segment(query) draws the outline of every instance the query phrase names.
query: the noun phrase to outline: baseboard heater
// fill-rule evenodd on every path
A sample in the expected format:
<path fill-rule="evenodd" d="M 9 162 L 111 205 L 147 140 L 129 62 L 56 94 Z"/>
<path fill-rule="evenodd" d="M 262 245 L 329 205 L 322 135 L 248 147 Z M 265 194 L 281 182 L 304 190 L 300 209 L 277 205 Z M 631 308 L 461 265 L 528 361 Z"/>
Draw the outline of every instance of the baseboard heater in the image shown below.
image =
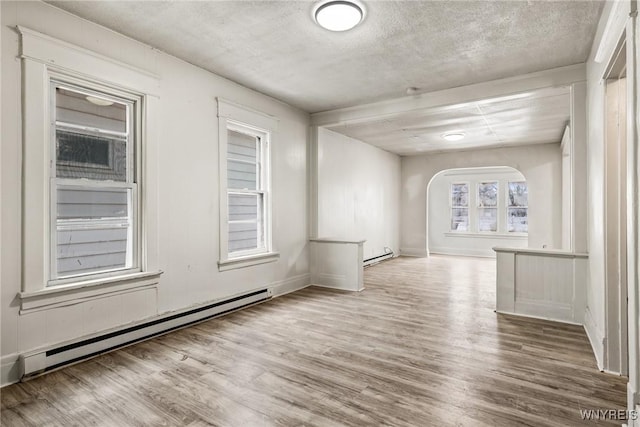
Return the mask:
<path fill-rule="evenodd" d="M 394 255 L 393 251 L 391 251 L 384 254 L 364 260 L 363 262 L 363 266 L 366 267 L 370 265 L 378 263 L 385 260 L 393 257 Z"/>
<path fill-rule="evenodd" d="M 273 295 L 268 288 L 226 300 L 207 305 L 132 326 L 126 328 L 46 350 L 42 350 L 21 355 L 22 380 L 26 380 L 46 372 L 90 358 L 116 349 L 179 329 L 197 323 L 270 299 Z"/>

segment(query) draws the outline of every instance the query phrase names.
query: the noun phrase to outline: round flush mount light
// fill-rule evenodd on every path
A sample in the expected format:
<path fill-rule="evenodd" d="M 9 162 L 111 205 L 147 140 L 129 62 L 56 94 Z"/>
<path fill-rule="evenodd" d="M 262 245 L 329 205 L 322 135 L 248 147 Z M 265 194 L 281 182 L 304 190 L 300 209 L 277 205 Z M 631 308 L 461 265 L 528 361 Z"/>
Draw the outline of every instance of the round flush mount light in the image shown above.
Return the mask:
<path fill-rule="evenodd" d="M 364 19 L 365 13 L 364 7 L 359 3 L 347 0 L 330 0 L 321 2 L 315 6 L 313 13 L 314 20 L 322 27 L 328 30 L 336 32 L 346 31 L 351 29 L 358 25 Z"/>
<path fill-rule="evenodd" d="M 448 132 L 441 135 L 442 138 L 448 141 L 453 142 L 462 140 L 465 136 L 465 132 Z"/>
<path fill-rule="evenodd" d="M 113 105 L 114 102 L 106 99 L 89 95 L 85 97 L 85 99 L 95 105 L 100 106 L 108 106 Z"/>

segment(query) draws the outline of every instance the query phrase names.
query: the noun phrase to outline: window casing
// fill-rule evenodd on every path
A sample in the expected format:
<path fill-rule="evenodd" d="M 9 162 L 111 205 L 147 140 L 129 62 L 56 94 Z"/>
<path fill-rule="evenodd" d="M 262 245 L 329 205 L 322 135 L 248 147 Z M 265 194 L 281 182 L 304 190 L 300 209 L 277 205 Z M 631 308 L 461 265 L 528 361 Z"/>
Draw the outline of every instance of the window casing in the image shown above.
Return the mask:
<path fill-rule="evenodd" d="M 514 181 L 512 182 L 508 182 L 507 189 L 507 231 L 511 233 L 528 233 L 528 192 L 527 183 L 523 181 Z"/>
<path fill-rule="evenodd" d="M 451 231 L 469 231 L 469 183 L 451 183 L 450 204 Z"/>
<path fill-rule="evenodd" d="M 220 205 L 219 226 L 219 255 L 218 266 L 220 271 L 249 267 L 254 265 L 277 261 L 280 255 L 273 249 L 271 198 L 272 200 L 271 175 L 271 159 L 270 154 L 273 136 L 277 129 L 278 120 L 274 117 L 218 97 L 218 109 L 219 189 Z"/>
<path fill-rule="evenodd" d="M 148 71 L 24 27 L 19 25 L 22 91 L 22 196 L 22 265 L 20 301 L 21 313 L 44 310 L 78 302 L 84 302 L 123 292 L 157 287 L 161 274 L 158 256 L 158 126 L 154 125 L 157 121 L 159 78 Z M 129 251 L 116 269 L 97 267 L 97 271 L 62 270 L 58 268 L 57 240 L 63 242 L 69 233 L 58 235 L 58 201 L 67 206 L 61 208 L 60 231 L 78 233 L 81 224 L 92 233 L 91 226 L 104 226 L 125 225 Z M 104 120 L 100 123 L 80 120 L 80 116 L 89 119 L 91 115 L 63 112 L 57 116 L 54 82 L 77 94 L 74 101 L 86 105 L 87 96 L 93 96 L 96 103 L 116 103 L 127 118 L 115 122 L 128 122 L 130 126 L 126 131 L 109 127 Z M 83 209 L 66 202 L 94 200 L 94 198 L 115 197 L 114 203 Z M 126 138 L 133 138 L 128 161 L 129 169 L 120 168 L 118 144 L 126 144 Z"/>
<path fill-rule="evenodd" d="M 50 262 L 48 287 L 88 278 L 118 275 L 139 271 L 139 229 L 138 225 L 139 199 L 139 168 L 136 160 L 139 140 L 140 98 L 93 84 L 83 86 L 53 77 L 50 84 L 51 115 L 50 210 Z"/>

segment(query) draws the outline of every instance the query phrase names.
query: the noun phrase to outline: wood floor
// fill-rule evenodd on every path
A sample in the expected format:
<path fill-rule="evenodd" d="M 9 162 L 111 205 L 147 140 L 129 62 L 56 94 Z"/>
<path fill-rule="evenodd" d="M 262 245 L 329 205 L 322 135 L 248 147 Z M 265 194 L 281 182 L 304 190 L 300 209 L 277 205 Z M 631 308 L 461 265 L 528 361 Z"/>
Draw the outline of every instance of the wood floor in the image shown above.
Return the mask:
<path fill-rule="evenodd" d="M 435 256 L 428 259 L 399 258 L 365 269 L 365 290 L 360 293 L 346 293 L 314 287 L 136 345 L 1 390 L 1 417 L 3 426 L 381 426 L 552 426 L 597 425 L 605 422 L 582 421 L 579 409 L 625 409 L 626 379 L 598 372 L 585 333 L 581 327 L 494 314 L 495 260 Z"/>

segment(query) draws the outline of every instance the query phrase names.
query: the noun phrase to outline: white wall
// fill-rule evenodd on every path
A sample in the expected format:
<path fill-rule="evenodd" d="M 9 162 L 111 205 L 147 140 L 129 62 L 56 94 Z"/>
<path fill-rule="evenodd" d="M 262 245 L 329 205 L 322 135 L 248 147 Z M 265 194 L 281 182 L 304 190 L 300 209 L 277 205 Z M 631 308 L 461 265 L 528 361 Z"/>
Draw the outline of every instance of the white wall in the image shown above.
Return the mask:
<path fill-rule="evenodd" d="M 528 236 L 517 236 L 506 231 L 506 210 L 507 188 L 508 182 L 526 180 L 520 172 L 511 168 L 497 167 L 493 168 L 476 168 L 454 169 L 441 172 L 434 177 L 428 187 L 428 246 L 430 253 L 473 256 L 496 257 L 496 253 L 491 249 L 496 246 L 520 248 L 528 247 Z M 498 228 L 495 233 L 477 232 L 477 224 L 474 220 L 476 207 L 477 184 L 481 182 L 491 182 L 498 181 Z M 451 232 L 450 209 L 450 193 L 451 183 L 469 182 L 469 210 L 471 223 L 469 232 Z"/>
<path fill-rule="evenodd" d="M 385 247 L 390 247 L 397 256 L 399 250 L 400 172 L 400 157 L 360 141 L 319 127 L 317 141 L 318 152 L 317 157 L 318 165 L 317 186 L 318 219 L 317 236 L 356 240 L 366 239 L 363 254 L 365 260 L 385 253 Z"/>
<path fill-rule="evenodd" d="M 561 150 L 559 144 L 546 144 L 542 145 L 430 154 L 402 158 L 401 245 L 401 254 L 423 256 L 427 254 L 426 200 L 428 183 L 437 173 L 447 169 L 476 167 L 507 166 L 520 171 L 525 177 L 528 184 L 529 206 L 529 248 L 541 248 L 546 245 L 548 249 L 561 247 Z"/>
<path fill-rule="evenodd" d="M 16 372 L 7 373 L 18 353 L 77 337 L 83 334 L 114 327 L 131 320 L 160 314 L 250 291 L 270 285 L 303 286 L 309 283 L 307 199 L 307 141 L 309 118 L 307 114 L 268 97 L 243 87 L 137 42 L 39 2 L 2 2 L 2 97 L 1 196 L 2 200 L 1 295 L 1 350 L 4 380 Z M 21 62 L 19 58 L 19 36 L 14 27 L 18 24 L 153 73 L 160 78 L 158 113 L 156 122 L 158 139 L 150 142 L 158 147 L 158 246 L 149 249 L 159 251 L 159 268 L 164 271 L 156 292 L 149 291 L 141 298 L 129 301 L 126 311 L 116 305 L 126 299 L 103 298 L 86 307 L 81 304 L 20 315 L 18 295 L 21 290 L 21 102 Z M 216 97 L 220 97 L 276 117 L 280 123 L 272 138 L 273 237 L 274 247 L 281 255 L 277 262 L 222 272 L 218 271 L 217 262 L 219 258 L 218 129 Z"/>

